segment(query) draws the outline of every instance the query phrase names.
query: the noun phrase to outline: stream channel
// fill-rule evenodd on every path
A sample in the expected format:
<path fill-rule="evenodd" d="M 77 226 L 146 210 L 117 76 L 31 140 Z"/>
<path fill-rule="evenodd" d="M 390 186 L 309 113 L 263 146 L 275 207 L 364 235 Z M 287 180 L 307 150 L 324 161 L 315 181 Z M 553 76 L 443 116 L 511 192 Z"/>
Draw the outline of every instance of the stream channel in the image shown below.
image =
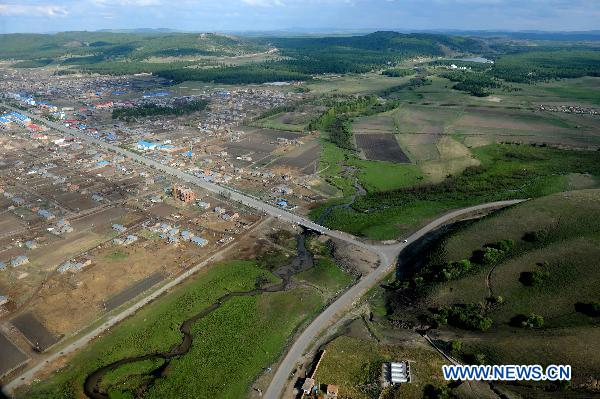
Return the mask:
<path fill-rule="evenodd" d="M 265 293 L 272 293 L 287 290 L 292 276 L 313 267 L 314 262 L 313 255 L 305 248 L 306 230 L 302 234 L 296 235 L 297 247 L 297 256 L 288 264 L 275 271 L 275 275 L 281 278 L 281 282 L 276 284 L 258 288 L 248 291 L 231 292 L 221 297 L 214 303 L 197 314 L 186 320 L 180 325 L 180 331 L 183 336 L 182 342 L 166 352 L 154 353 L 125 358 L 102 367 L 89 374 L 85 380 L 83 387 L 85 395 L 92 399 L 108 399 L 110 395 L 99 388 L 102 378 L 108 373 L 128 364 L 150 360 L 164 360 L 163 364 L 147 374 L 151 381 L 145 385 L 146 390 L 156 379 L 164 376 L 171 361 L 186 354 L 190 351 L 194 338 L 191 332 L 193 324 L 220 308 L 223 304 L 236 297 L 255 296 Z"/>

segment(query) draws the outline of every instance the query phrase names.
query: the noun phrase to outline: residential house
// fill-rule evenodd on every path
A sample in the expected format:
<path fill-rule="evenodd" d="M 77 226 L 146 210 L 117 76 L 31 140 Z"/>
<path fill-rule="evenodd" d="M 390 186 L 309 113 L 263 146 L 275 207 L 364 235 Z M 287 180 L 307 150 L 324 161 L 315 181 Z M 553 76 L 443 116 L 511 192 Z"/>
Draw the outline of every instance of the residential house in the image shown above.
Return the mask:
<path fill-rule="evenodd" d="M 11 266 L 13 267 L 17 267 L 25 265 L 29 263 L 29 260 L 27 256 L 21 255 L 16 257 L 11 260 Z"/>
<path fill-rule="evenodd" d="M 126 231 L 127 229 L 126 227 L 120 224 L 113 224 L 112 227 L 112 229 L 120 233 L 122 233 Z"/>
<path fill-rule="evenodd" d="M 191 242 L 201 247 L 203 247 L 207 245 L 208 244 L 208 240 L 205 239 L 200 237 L 195 236 L 191 238 Z"/>

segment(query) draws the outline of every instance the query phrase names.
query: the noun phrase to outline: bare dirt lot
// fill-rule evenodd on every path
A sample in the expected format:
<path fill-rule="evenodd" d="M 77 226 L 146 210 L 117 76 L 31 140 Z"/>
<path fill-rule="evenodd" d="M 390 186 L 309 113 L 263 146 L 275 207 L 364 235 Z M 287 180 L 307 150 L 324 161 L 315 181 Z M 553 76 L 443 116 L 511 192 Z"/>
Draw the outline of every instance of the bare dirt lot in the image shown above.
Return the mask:
<path fill-rule="evenodd" d="M 17 367 L 21 364 L 27 360 L 27 356 L 16 346 L 7 338 L 2 334 L 0 332 L 0 377 Z"/>
<path fill-rule="evenodd" d="M 32 346 L 33 347 L 38 347 L 42 352 L 58 341 L 58 338 L 53 335 L 35 316 L 33 313 L 29 312 L 18 316 L 10 321 L 25 337 Z"/>
<path fill-rule="evenodd" d="M 134 298 L 141 293 L 149 289 L 164 279 L 165 275 L 161 272 L 157 272 L 144 279 L 135 283 L 112 297 L 105 302 L 106 310 L 111 310 L 121 305 Z"/>
<path fill-rule="evenodd" d="M 11 213 L 7 212 L 2 212 L 0 215 L 0 236 L 11 234 L 18 231 L 24 227 L 25 225 L 20 219 Z"/>
<path fill-rule="evenodd" d="M 289 166 L 298 169 L 304 173 L 309 174 L 315 173 L 318 164 L 320 144 L 315 140 L 293 151 L 278 159 L 274 164 L 275 165 Z"/>
<path fill-rule="evenodd" d="M 382 134 L 359 134 L 355 135 L 357 145 L 367 160 L 371 160 L 388 161 L 398 163 L 410 163 L 410 160 L 400 147 L 393 134 Z"/>

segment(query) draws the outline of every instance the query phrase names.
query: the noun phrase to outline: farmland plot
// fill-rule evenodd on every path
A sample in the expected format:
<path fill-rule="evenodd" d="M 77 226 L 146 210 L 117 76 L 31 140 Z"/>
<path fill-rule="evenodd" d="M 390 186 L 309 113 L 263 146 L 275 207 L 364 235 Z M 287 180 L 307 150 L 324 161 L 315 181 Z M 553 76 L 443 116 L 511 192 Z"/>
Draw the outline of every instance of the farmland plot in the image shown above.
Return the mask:
<path fill-rule="evenodd" d="M 398 163 L 410 163 L 410 160 L 407 155 L 403 152 L 393 134 L 384 134 L 377 133 L 373 134 L 356 134 L 356 139 L 357 145 L 367 160 L 371 160 L 386 161 Z"/>

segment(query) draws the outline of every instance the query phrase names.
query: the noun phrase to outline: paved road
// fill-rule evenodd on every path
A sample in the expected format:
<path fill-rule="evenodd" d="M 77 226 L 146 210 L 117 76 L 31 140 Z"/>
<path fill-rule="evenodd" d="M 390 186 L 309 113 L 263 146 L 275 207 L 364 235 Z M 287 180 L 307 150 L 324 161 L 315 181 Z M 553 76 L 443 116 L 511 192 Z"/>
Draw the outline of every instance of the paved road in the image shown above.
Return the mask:
<path fill-rule="evenodd" d="M 58 123 L 50 122 L 37 116 L 5 104 L 1 104 L 7 108 L 22 113 L 39 122 L 64 133 L 118 154 L 211 192 L 226 196 L 232 200 L 290 223 L 297 224 L 337 239 L 377 253 L 380 259 L 380 266 L 374 271 L 363 278 L 321 313 L 298 338 L 292 346 L 276 372 L 272 381 L 265 394 L 266 399 L 278 399 L 290 375 L 300 357 L 319 334 L 357 301 L 371 288 L 393 269 L 395 261 L 400 253 L 407 245 L 440 226 L 457 217 L 475 211 L 512 205 L 523 200 L 504 201 L 480 205 L 449 213 L 432 222 L 409 237 L 408 242 L 391 245 L 375 245 L 364 242 L 349 234 L 328 229 L 303 217 L 263 202 L 263 201 L 233 189 L 208 182 L 201 178 L 97 139 Z M 77 347 L 81 347 L 103 330 L 100 326 L 98 330 L 79 340 Z M 128 316 L 146 304 L 142 301 L 126 311 Z M 7 384 L 9 389 L 16 381 Z M 121 319 L 126 317 L 121 315 L 115 317 Z"/>
<path fill-rule="evenodd" d="M 170 175 L 190 184 L 195 185 L 208 191 L 225 196 L 248 207 L 255 209 L 291 223 L 298 224 L 305 227 L 336 238 L 361 246 L 365 246 L 353 237 L 339 232 L 330 230 L 311 221 L 310 220 L 269 204 L 263 202 L 262 200 L 240 192 L 234 189 L 208 182 L 204 179 L 165 164 L 124 149 L 117 146 L 92 137 L 77 130 L 67 128 L 63 125 L 59 123 L 51 122 L 36 115 L 21 110 L 3 103 L 1 105 L 8 109 L 21 113 L 40 123 L 48 126 L 67 135 L 75 137 L 81 140 L 98 146 L 104 149 L 118 154 L 128 158 L 134 161 Z"/>
<path fill-rule="evenodd" d="M 161 296 L 193 275 L 206 266 L 222 259 L 224 254 L 238 245 L 238 241 L 234 241 L 207 259 L 196 265 L 166 284 L 151 293 L 118 314 L 109 318 L 103 323 L 60 350 L 45 357 L 43 361 L 30 368 L 9 383 L 2 387 L 2 392 L 7 395 L 11 395 L 16 389 L 33 381 L 37 373 L 41 371 L 49 364 L 59 359 L 84 347 L 92 340 L 108 330 L 115 325 L 134 314 L 140 309 Z M 267 222 L 269 219 L 265 219 L 254 226 L 252 231 Z"/>
<path fill-rule="evenodd" d="M 408 245 L 434 230 L 456 218 L 473 212 L 513 205 L 524 200 L 514 200 L 489 203 L 475 206 L 451 212 L 437 219 L 413 234 L 407 239 L 407 243 L 401 243 L 393 245 L 377 245 L 371 247 L 380 255 L 381 263 L 377 269 L 364 277 L 327 308 L 304 330 L 291 347 L 276 371 L 272 380 L 264 395 L 264 399 L 279 399 L 298 361 L 320 334 L 345 312 L 352 308 L 361 297 L 395 268 L 395 261 L 402 250 Z"/>

